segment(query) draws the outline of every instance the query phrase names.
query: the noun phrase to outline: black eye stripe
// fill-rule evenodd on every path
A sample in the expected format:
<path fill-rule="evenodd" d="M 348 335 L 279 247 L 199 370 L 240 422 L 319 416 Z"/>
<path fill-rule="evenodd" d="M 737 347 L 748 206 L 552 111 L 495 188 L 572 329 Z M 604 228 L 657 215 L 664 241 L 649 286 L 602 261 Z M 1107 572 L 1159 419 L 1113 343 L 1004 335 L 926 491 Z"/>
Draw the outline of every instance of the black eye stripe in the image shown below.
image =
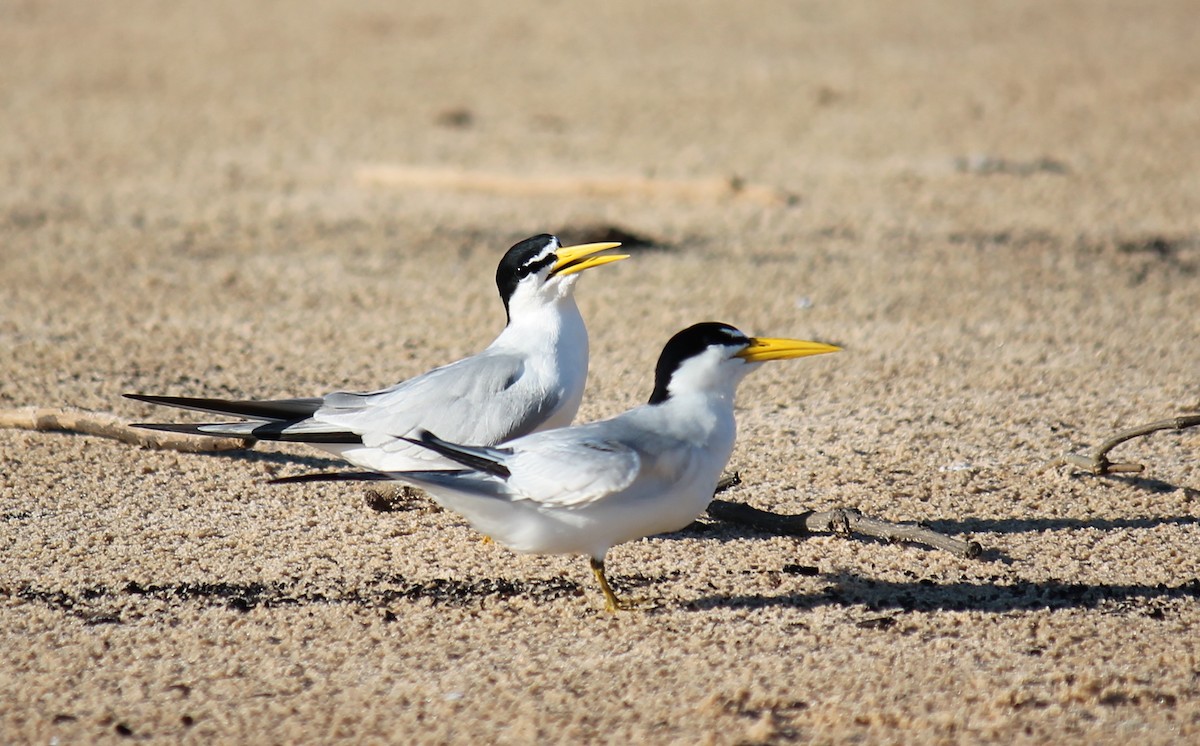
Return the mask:
<path fill-rule="evenodd" d="M 552 253 L 547 256 L 539 260 L 533 261 L 527 264 L 522 268 L 525 276 L 538 273 L 544 268 L 548 266 L 552 266 L 557 260 L 557 256 Z"/>
<path fill-rule="evenodd" d="M 497 269 L 496 278 L 497 288 L 504 303 L 507 315 L 510 299 L 523 279 L 538 272 L 557 261 L 555 250 L 559 244 L 554 236 L 547 234 L 541 234 L 524 240 L 511 247 L 502 258 Z"/>

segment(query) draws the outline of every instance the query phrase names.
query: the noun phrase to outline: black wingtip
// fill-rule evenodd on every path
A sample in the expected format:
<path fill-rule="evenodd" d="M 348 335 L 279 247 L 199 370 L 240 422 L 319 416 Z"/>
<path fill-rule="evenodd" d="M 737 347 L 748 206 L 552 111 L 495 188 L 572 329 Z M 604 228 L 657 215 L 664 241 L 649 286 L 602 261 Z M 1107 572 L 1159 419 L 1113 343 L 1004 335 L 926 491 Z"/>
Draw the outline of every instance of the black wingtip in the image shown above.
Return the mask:
<path fill-rule="evenodd" d="M 201 429 L 211 424 L 155 423 L 131 423 L 129 427 L 165 432 L 215 438 L 224 438 L 244 441 L 248 446 L 252 446 L 260 439 L 256 436 L 249 434 L 214 432 L 208 432 Z"/>
<path fill-rule="evenodd" d="M 408 442 L 431 450 L 446 458 L 475 470 L 501 478 L 506 479 L 511 476 L 510 470 L 503 464 L 486 456 L 483 450 L 458 445 L 439 438 L 428 430 L 420 429 L 417 434 L 420 439 L 402 438 Z"/>
<path fill-rule="evenodd" d="M 288 484 L 333 481 L 393 481 L 388 475 L 376 472 L 365 471 L 363 472 L 338 472 L 312 473 L 276 478 L 268 480 L 267 484 Z"/>
<path fill-rule="evenodd" d="M 234 400 L 214 398 L 134 394 L 126 393 L 122 397 L 151 404 L 187 409 L 222 415 L 235 416 L 256 420 L 296 422 L 312 416 L 324 404 L 321 398 L 308 398 L 265 400 Z"/>
<path fill-rule="evenodd" d="M 400 436 L 400 439 L 414 445 L 426 447 L 435 450 L 434 446 L 439 443 L 445 443 L 428 430 L 421 428 L 416 431 L 416 438 L 405 436 Z"/>

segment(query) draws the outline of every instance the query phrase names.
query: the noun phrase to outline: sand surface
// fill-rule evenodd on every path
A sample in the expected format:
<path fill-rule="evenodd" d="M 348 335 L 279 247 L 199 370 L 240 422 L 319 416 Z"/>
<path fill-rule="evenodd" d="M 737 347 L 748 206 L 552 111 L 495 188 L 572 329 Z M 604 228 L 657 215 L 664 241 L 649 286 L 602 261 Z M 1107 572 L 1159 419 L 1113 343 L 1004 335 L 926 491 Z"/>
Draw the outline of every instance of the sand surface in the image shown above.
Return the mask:
<path fill-rule="evenodd" d="M 660 345 L 682 325 L 716 318 L 753 333 L 834 340 L 845 353 L 766 366 L 740 387 L 738 444 L 731 462 L 745 482 L 725 497 L 786 514 L 845 505 L 983 543 L 981 559 L 842 536 L 794 539 L 721 524 L 619 546 L 608 557 L 618 589 L 657 602 L 651 611 L 608 615 L 582 558 L 516 556 L 418 499 L 391 513 L 369 510 L 360 485 L 268 486 L 266 478 L 336 465 L 305 447 L 263 447 L 238 455 L 175 454 L 82 435 L 0 429 L 0 742 L 329 742 L 981 742 L 1173 743 L 1200 738 L 1200 428 L 1133 441 L 1113 453 L 1148 465 L 1142 476 L 1096 477 L 1033 468 L 1063 450 L 1095 444 L 1118 429 L 1200 408 L 1200 59 L 1194 2 L 831 3 L 789 2 L 436 3 L 5 2 L 0 10 L 0 407 L 74 407 L 163 422 L 180 416 L 119 398 L 125 392 L 265 398 L 380 387 L 483 347 L 504 323 L 492 280 L 497 257 L 514 241 L 545 230 L 575 241 L 609 225 L 649 239 L 631 260 L 587 274 L 577 293 L 592 335 L 592 372 L 580 420 L 609 416 L 645 399 Z M 387 185 L 371 175 L 393 167 L 482 176 L 473 183 Z"/>

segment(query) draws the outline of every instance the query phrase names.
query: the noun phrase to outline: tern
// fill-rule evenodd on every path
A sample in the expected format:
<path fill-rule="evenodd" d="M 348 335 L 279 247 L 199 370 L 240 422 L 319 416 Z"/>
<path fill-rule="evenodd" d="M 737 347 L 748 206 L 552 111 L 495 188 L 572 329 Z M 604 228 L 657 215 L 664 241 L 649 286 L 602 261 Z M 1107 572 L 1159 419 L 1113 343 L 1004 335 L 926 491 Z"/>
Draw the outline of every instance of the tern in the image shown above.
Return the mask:
<path fill-rule="evenodd" d="M 503 255 L 496 272 L 496 283 L 506 311 L 506 327 L 483 352 L 374 392 L 334 392 L 320 397 L 265 400 L 244 400 L 125 394 L 128 399 L 245 419 L 239 421 L 204 424 L 139 424 L 145 428 L 200 435 L 306 443 L 336 455 L 361 468 L 384 471 L 453 467 L 433 452 L 396 437 L 429 429 L 461 442 L 490 445 L 541 430 L 569 425 L 578 411 L 586 384 L 589 350 L 586 327 L 573 295 L 580 272 L 627 258 L 629 254 L 607 253 L 621 244 L 612 241 L 563 247 L 557 237 L 543 233 L 515 244 Z"/>
<path fill-rule="evenodd" d="M 395 479 L 424 488 L 440 506 L 464 516 L 475 529 L 515 551 L 527 553 L 587 555 L 610 612 L 628 607 L 617 598 L 605 575 L 605 556 L 610 548 L 621 543 L 686 527 L 706 509 L 735 443 L 734 397 L 738 382 L 764 362 L 836 352 L 841 348 L 818 342 L 778 338 L 750 337 L 726 323 L 704 322 L 678 332 L 666 343 L 657 363 L 654 388 L 648 402 L 610 419 L 531 434 L 491 447 L 453 443 L 424 428 L 415 438 L 403 437 L 465 467 L 453 470 L 392 471 L 381 474 L 303 475 L 273 481 L 294 482 L 327 479 Z"/>

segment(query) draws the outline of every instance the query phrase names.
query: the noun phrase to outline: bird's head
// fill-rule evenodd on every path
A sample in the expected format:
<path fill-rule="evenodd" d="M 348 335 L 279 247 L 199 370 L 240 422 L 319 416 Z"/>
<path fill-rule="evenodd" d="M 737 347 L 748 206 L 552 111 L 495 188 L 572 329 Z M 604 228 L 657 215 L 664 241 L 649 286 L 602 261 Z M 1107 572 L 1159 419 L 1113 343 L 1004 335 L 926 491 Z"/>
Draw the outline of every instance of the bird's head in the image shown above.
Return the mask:
<path fill-rule="evenodd" d="M 621 245 L 615 242 L 594 243 L 563 247 L 556 236 L 541 234 L 524 240 L 511 247 L 500 261 L 496 275 L 497 286 L 510 321 L 514 312 L 526 307 L 540 307 L 570 296 L 580 272 L 627 258 L 628 254 L 604 253 Z"/>
<path fill-rule="evenodd" d="M 744 376 L 764 362 L 836 352 L 842 348 L 823 343 L 783 338 L 749 337 L 731 325 L 715 322 L 702 322 L 676 333 L 665 346 L 657 363 L 654 390 L 648 403 L 655 404 L 666 401 L 673 395 L 689 392 L 732 391 Z"/>

